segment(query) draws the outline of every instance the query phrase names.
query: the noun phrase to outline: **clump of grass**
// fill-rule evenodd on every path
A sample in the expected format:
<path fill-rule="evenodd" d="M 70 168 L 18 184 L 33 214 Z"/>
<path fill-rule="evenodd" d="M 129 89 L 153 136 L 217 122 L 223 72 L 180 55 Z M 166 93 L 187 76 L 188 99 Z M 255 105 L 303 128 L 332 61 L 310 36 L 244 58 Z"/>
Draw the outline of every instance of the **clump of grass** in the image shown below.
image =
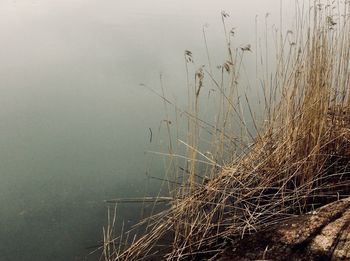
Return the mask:
<path fill-rule="evenodd" d="M 272 75 L 265 74 L 262 81 L 262 90 L 264 103 L 263 122 L 253 115 L 252 109 L 247 98 L 245 105 L 238 98 L 238 84 L 243 55 L 249 50 L 244 47 L 235 49 L 231 47 L 230 37 L 226 35 L 229 60 L 221 67 L 227 81 L 217 82 L 210 70 L 202 69 L 196 73 L 194 86 L 189 86 L 189 94 L 194 94 L 194 99 L 188 102 L 188 141 L 180 141 L 189 149 L 185 168 L 188 179 L 183 179 L 184 184 L 172 192 L 173 199 L 169 209 L 146 219 L 143 224 L 147 224 L 147 232 L 123 249 L 110 253 L 106 260 L 188 260 L 204 258 L 214 260 L 223 250 L 228 242 L 244 236 L 245 234 L 263 230 L 295 215 L 307 212 L 334 200 L 349 196 L 350 188 L 350 53 L 350 39 L 349 2 L 335 7 L 331 4 L 323 5 L 317 1 L 310 9 L 300 14 L 293 32 L 288 31 L 286 38 L 280 36 L 276 61 L 276 72 Z M 203 77 L 208 77 L 220 95 L 219 111 L 216 123 L 211 125 L 199 121 L 199 97 L 203 82 Z M 199 151 L 200 129 L 204 125 L 209 128 L 212 139 L 212 152 L 210 156 Z M 244 106 L 251 118 L 255 131 L 252 131 L 244 117 Z M 239 139 L 230 132 L 234 129 L 233 121 L 238 123 Z M 205 159 L 209 163 L 204 167 L 198 165 L 198 158 Z M 195 179 L 200 170 L 207 179 Z M 334 10 L 342 8 L 343 12 L 334 16 Z M 229 14 L 222 13 L 224 25 Z M 218 160 L 219 156 L 226 159 L 226 163 Z M 187 58 L 193 54 L 186 53 Z"/>

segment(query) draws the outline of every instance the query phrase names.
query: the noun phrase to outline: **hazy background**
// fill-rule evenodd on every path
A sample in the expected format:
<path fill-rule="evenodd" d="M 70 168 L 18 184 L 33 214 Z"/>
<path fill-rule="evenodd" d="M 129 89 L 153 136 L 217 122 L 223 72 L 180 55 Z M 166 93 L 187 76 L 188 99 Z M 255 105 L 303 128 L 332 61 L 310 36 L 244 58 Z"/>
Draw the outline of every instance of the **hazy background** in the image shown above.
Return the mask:
<path fill-rule="evenodd" d="M 213 65 L 222 64 L 225 60 L 224 37 L 220 13 L 223 9 L 231 15 L 227 22 L 236 28 L 238 45 L 253 43 L 255 38 L 254 26 L 256 14 L 260 24 L 264 26 L 265 13 L 270 12 L 269 28 L 273 23 L 279 23 L 280 0 L 217 0 L 213 1 L 193 0 L 29 0 L 1 0 L 0 5 L 0 216 L 0 260 L 82 260 L 87 253 L 86 247 L 93 245 L 100 239 L 107 212 L 103 199 L 122 197 L 142 196 L 145 189 L 145 177 L 146 159 L 143 152 L 150 148 L 148 128 L 157 129 L 163 116 L 162 100 L 138 84 L 142 83 L 154 89 L 159 89 L 159 74 L 163 74 L 165 86 L 170 96 L 180 99 L 186 92 L 183 50 L 191 50 L 198 64 L 206 62 L 202 28 L 206 23 L 208 43 Z M 133 218 L 134 210 L 118 213 L 128 220 Z M 295 1 L 283 1 L 285 14 L 290 13 L 291 7 L 285 7 Z"/>

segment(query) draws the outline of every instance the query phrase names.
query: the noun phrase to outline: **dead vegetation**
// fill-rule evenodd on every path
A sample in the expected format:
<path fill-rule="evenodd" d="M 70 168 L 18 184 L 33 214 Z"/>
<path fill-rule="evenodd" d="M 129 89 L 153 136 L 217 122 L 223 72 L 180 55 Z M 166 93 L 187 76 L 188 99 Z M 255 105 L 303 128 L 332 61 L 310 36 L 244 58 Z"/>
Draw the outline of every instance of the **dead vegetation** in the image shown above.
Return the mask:
<path fill-rule="evenodd" d="M 188 119 L 188 133 L 186 141 L 176 140 L 187 148 L 187 152 L 183 183 L 172 188 L 170 194 L 173 199 L 168 209 L 148 218 L 140 224 L 148 227 L 143 235 L 128 240 L 126 247 L 115 246 L 126 240 L 105 238 L 103 260 L 215 260 L 233 240 L 256 232 L 260 232 L 290 218 L 313 210 L 330 202 L 349 196 L 350 187 L 350 38 L 349 3 L 340 4 L 315 2 L 310 8 L 298 5 L 300 12 L 294 29 L 277 40 L 279 48 L 276 52 L 276 72 L 272 74 L 264 69 L 261 83 L 264 107 L 259 120 L 247 98 L 244 106 L 238 89 L 243 57 L 247 50 L 243 48 L 232 48 L 231 36 L 227 33 L 228 59 L 220 69 L 225 76 L 221 82 L 216 80 L 210 69 L 201 68 L 195 75 L 195 84 L 188 86 L 194 100 L 189 100 L 186 115 Z M 212 87 L 220 94 L 217 118 L 215 124 L 207 124 L 199 119 L 200 97 L 205 78 L 209 80 Z M 200 152 L 200 130 L 203 126 L 211 131 L 211 154 Z M 188 64 L 193 61 L 192 53 L 187 51 L 185 57 Z M 246 114 L 250 115 L 253 129 L 247 125 Z M 223 12 L 222 17 L 224 25 L 229 14 Z M 177 181 L 180 174 L 176 172 L 172 177 Z M 234 129 L 239 131 L 239 135 L 232 134 Z M 341 10 L 341 14 L 336 15 L 334 10 Z M 255 49 L 249 45 L 249 51 Z M 200 174 L 204 179 L 196 178 Z"/>

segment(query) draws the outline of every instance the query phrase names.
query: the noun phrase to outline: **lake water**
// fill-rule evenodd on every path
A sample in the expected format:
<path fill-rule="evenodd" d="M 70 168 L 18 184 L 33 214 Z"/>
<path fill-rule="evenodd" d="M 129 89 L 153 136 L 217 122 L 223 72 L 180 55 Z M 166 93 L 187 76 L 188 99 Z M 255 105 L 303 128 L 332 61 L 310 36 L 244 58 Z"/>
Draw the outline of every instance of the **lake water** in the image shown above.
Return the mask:
<path fill-rule="evenodd" d="M 0 8 L 0 210 L 0 260 L 83 260 L 89 251 L 87 247 L 95 245 L 101 239 L 102 226 L 106 224 L 107 207 L 103 200 L 111 198 L 144 196 L 148 182 L 144 174 L 148 163 L 145 151 L 158 148 L 149 142 L 149 128 L 156 130 L 164 115 L 162 101 L 140 83 L 159 91 L 159 75 L 163 74 L 163 81 L 170 97 L 177 97 L 179 104 L 186 93 L 186 75 L 183 50 L 191 50 L 198 64 L 207 63 L 202 31 L 204 24 L 213 65 L 223 64 L 226 56 L 225 44 L 220 12 L 224 10 L 231 15 L 228 23 L 237 28 L 238 45 L 254 42 L 255 14 L 263 25 L 266 12 L 271 13 L 271 24 L 279 19 L 280 0 L 219 0 L 215 1 L 179 0 L 1 0 Z M 123 207 L 119 214 L 129 222 L 135 222 L 137 207 Z M 156 191 L 159 184 L 155 182 L 147 186 L 152 191 Z M 286 4 L 295 1 L 282 1 Z"/>

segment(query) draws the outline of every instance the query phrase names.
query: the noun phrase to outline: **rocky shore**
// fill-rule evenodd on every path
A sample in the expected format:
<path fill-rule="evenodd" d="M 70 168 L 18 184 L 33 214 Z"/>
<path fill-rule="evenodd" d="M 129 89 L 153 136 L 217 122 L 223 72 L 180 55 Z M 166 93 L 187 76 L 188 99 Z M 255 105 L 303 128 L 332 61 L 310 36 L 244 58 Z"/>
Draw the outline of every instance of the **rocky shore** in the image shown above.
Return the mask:
<path fill-rule="evenodd" d="M 225 252 L 217 260 L 222 261 L 236 260 L 238 261 L 261 260 L 275 260 L 273 261 L 285 260 L 350 260 L 350 197 L 329 204 L 309 213 L 292 218 L 285 222 L 282 222 L 276 226 L 261 232 L 250 235 L 243 239 L 234 241 L 232 245 L 226 248 Z"/>

